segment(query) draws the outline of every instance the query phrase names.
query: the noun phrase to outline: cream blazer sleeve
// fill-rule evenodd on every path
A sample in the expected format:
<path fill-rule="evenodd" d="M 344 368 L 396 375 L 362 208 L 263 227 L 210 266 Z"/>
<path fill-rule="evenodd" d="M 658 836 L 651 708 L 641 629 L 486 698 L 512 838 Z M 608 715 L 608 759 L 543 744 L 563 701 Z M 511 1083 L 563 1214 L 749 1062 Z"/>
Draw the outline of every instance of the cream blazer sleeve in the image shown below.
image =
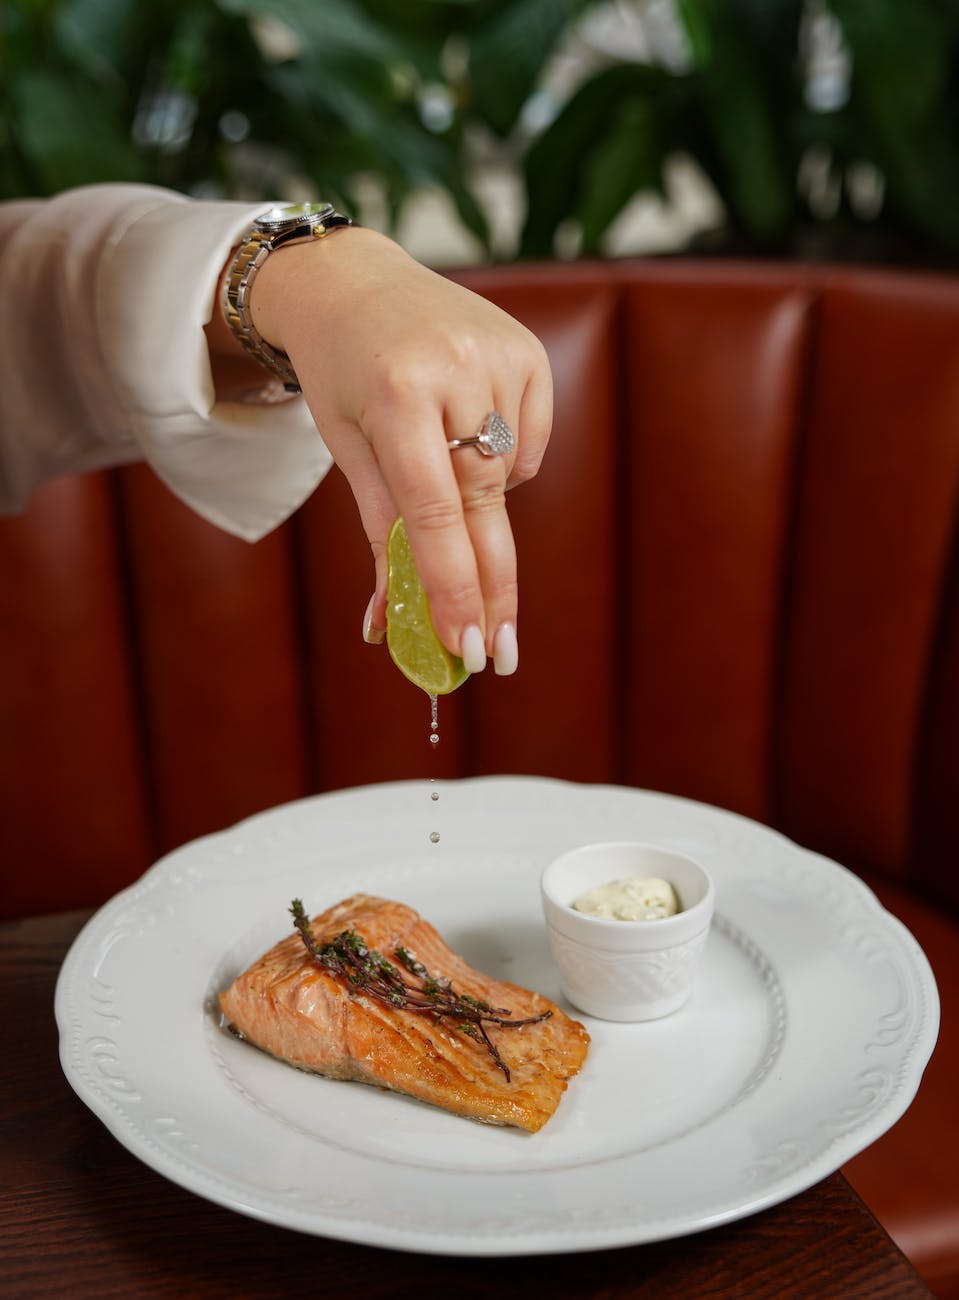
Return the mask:
<path fill-rule="evenodd" d="M 253 217 L 266 206 L 193 200 L 155 187 L 113 184 L 83 187 L 46 200 L 15 200 L 0 205 L 0 513 L 18 513 L 40 482 L 57 475 L 145 459 L 174 493 L 206 519 L 247 540 L 256 540 L 285 519 L 308 497 L 332 462 L 302 398 L 221 402 L 214 390 L 204 328 L 213 307 L 221 268 Z"/>

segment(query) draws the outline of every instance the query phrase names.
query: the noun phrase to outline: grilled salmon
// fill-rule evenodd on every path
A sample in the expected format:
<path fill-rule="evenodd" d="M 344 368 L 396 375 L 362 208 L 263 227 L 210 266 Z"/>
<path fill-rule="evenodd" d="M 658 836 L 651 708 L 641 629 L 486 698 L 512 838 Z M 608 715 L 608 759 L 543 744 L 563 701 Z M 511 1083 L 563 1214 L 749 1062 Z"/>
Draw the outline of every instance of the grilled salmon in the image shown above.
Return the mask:
<path fill-rule="evenodd" d="M 360 1081 L 397 1091 L 477 1121 L 538 1131 L 554 1113 L 570 1078 L 582 1067 L 589 1044 L 588 1032 L 546 997 L 477 972 L 447 946 L 434 928 L 405 904 L 358 893 L 309 921 L 300 910 L 299 933 L 291 933 L 242 973 L 220 997 L 221 1008 L 230 1025 L 252 1043 L 293 1066 L 334 1078 Z"/>

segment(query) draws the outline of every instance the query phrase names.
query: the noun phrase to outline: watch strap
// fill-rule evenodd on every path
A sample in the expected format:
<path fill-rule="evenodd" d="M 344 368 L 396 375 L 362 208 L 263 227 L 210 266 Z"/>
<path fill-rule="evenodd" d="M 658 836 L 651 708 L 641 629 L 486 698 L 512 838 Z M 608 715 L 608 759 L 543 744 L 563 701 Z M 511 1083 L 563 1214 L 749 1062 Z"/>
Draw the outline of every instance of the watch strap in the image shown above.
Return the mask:
<path fill-rule="evenodd" d="M 301 387 L 287 354 L 269 344 L 260 334 L 253 322 L 249 304 L 251 289 L 259 269 L 273 252 L 288 244 L 307 242 L 324 237 L 330 230 L 353 224 L 351 219 L 331 209 L 320 220 L 312 222 L 305 220 L 296 223 L 287 230 L 271 233 L 253 226 L 235 255 L 224 285 L 223 309 L 229 328 L 247 352 L 261 364 L 279 377 L 288 393 L 300 393 Z"/>

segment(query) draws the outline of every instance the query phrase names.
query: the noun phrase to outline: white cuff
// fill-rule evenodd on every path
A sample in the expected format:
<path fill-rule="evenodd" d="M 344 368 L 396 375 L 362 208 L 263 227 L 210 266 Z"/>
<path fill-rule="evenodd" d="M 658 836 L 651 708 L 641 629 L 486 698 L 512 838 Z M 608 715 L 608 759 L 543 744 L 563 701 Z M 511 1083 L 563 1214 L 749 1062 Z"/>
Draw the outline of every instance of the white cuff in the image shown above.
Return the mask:
<path fill-rule="evenodd" d="M 95 289 L 95 310 L 101 355 L 111 374 L 112 385 L 144 457 L 173 492 L 209 521 L 249 541 L 256 540 L 289 516 L 308 497 L 333 463 L 301 396 L 274 405 L 216 401 L 204 326 L 210 318 L 224 263 L 255 217 L 268 206 L 188 200 L 157 190 L 160 203 L 131 213 L 130 221 L 114 228 L 99 265 Z"/>

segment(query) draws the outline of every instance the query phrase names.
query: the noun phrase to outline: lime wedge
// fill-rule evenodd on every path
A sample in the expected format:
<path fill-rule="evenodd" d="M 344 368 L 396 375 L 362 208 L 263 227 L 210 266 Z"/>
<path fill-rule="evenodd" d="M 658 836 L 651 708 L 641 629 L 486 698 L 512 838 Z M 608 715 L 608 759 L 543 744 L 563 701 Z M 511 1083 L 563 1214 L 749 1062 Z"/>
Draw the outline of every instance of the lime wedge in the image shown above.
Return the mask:
<path fill-rule="evenodd" d="M 398 518 L 393 525 L 388 540 L 387 644 L 393 661 L 408 679 L 430 695 L 448 694 L 461 685 L 468 675 L 461 659 L 448 651 L 437 636 L 432 623 L 427 595 L 421 583 L 409 544 L 402 518 Z"/>

